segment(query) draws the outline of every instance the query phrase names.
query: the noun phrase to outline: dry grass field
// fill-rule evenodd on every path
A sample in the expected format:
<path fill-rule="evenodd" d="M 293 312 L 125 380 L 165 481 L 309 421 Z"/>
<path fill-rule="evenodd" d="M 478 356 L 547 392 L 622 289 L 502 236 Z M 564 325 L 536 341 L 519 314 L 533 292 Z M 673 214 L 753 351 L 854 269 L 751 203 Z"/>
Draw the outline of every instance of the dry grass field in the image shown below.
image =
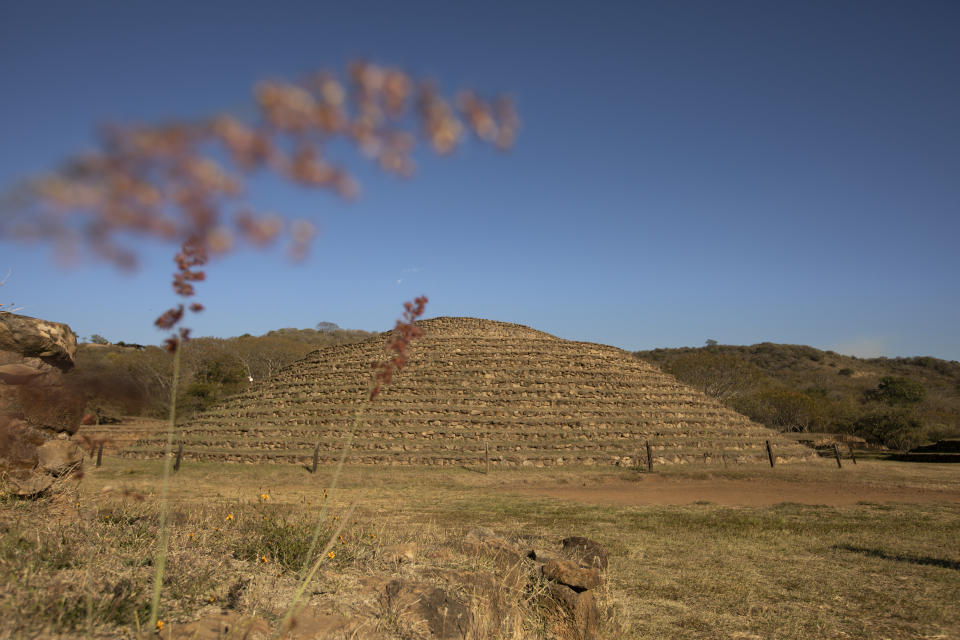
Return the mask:
<path fill-rule="evenodd" d="M 306 594 L 305 605 L 283 629 L 284 637 L 375 638 L 574 638 L 578 632 L 544 605 L 546 589 L 535 561 L 524 559 L 512 566 L 476 540 L 488 534 L 521 550 L 556 548 L 560 539 L 576 534 L 599 542 L 611 552 L 604 583 L 596 590 L 601 638 L 960 638 L 960 466 L 868 461 L 838 469 L 822 463 L 713 469 L 683 465 L 658 468 L 653 474 L 627 469 L 584 467 L 495 469 L 489 476 L 476 467 L 345 467 L 335 490 L 331 465 L 311 475 L 301 466 L 186 461 L 171 483 L 172 534 L 161 605 L 162 630 L 137 629 L 148 616 L 153 550 L 157 540 L 159 460 L 129 460 L 109 454 L 99 470 L 89 465 L 82 479 L 65 481 L 56 496 L 34 502 L 3 497 L 0 514 L 0 638 L 269 637 L 280 630 L 320 515 L 324 559 Z M 463 624 L 432 620 L 423 612 L 430 602 Z"/>

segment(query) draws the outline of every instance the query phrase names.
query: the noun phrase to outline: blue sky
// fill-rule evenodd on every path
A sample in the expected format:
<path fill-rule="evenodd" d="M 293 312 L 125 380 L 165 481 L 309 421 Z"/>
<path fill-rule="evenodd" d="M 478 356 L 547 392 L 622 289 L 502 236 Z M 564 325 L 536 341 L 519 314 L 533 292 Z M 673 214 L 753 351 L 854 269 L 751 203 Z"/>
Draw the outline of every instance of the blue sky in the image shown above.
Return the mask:
<path fill-rule="evenodd" d="M 726 344 L 797 343 L 859 355 L 960 357 L 960 122 L 960 38 L 960 5 L 954 2 L 879 2 L 393 3 L 341 2 L 215 3 L 6 3 L 0 12 L 0 188 L 53 167 L 66 156 L 91 146 L 96 124 L 204 117 L 220 111 L 249 112 L 251 86 L 265 78 L 293 79 L 318 68 L 340 69 L 359 56 L 436 79 L 448 93 L 462 87 L 513 94 L 524 125 L 515 148 L 504 154 L 473 142 L 448 159 L 418 153 L 419 173 L 409 182 L 380 174 L 355 156 L 342 156 L 363 183 L 363 197 L 354 202 L 265 180 L 249 200 L 262 208 L 315 220 L 323 230 L 306 262 L 294 266 L 278 251 L 241 250 L 212 264 L 198 297 L 208 310 L 190 320 L 196 334 L 226 336 L 333 321 L 345 328 L 390 329 L 405 299 L 429 295 L 428 315 L 466 315 L 520 323 L 564 337 L 635 349 L 703 344 L 708 337 Z M 64 270 L 46 248 L 0 239 L 0 271 L 12 273 L 0 297 L 23 308 L 21 313 L 69 323 L 80 334 L 153 344 L 163 339 L 151 321 L 176 300 L 169 287 L 172 247 L 144 246 L 142 267 L 131 276 L 92 261 Z"/>

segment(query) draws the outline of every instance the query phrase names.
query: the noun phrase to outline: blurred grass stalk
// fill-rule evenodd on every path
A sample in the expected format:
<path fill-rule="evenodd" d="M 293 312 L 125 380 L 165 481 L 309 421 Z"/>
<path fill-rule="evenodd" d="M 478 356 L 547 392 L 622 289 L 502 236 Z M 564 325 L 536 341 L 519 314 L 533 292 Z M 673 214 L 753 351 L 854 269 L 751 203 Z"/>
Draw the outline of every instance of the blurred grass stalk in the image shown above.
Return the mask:
<path fill-rule="evenodd" d="M 152 593 L 149 624 L 148 629 L 152 630 L 156 627 L 159 615 L 159 608 L 161 591 L 169 544 L 169 528 L 167 523 L 168 497 L 172 462 L 171 458 L 173 437 L 176 415 L 176 403 L 179 384 L 182 342 L 178 336 L 176 340 L 176 348 L 173 355 L 173 372 L 167 434 L 163 460 L 163 469 L 161 485 L 160 516 L 159 526 L 160 530 L 160 536 L 155 557 L 155 572 Z"/>

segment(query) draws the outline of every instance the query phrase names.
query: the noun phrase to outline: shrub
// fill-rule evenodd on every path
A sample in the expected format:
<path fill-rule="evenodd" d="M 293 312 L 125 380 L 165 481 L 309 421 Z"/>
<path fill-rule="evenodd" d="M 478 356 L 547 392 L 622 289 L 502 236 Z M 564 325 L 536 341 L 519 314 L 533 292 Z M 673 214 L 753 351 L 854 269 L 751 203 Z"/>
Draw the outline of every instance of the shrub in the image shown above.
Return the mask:
<path fill-rule="evenodd" d="M 860 436 L 893 449 L 902 450 L 908 450 L 926 441 L 927 435 L 921 421 L 911 412 L 900 409 L 869 414 L 860 418 L 856 423 L 856 431 Z"/>
<path fill-rule="evenodd" d="M 783 431 L 808 431 L 816 427 L 819 422 L 818 418 L 817 401 L 807 394 L 783 389 L 768 389 L 734 402 L 736 410 L 765 425 Z"/>

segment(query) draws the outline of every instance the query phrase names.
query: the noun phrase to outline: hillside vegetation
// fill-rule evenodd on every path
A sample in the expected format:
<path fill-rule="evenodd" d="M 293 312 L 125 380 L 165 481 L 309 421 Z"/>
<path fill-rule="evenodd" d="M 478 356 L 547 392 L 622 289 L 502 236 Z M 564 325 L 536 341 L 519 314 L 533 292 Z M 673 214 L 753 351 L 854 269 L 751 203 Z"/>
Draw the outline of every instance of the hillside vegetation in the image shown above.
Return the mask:
<path fill-rule="evenodd" d="M 719 399 L 726 405 L 758 422 L 781 431 L 803 431 L 853 434 L 894 449 L 907 449 L 927 441 L 960 436 L 960 363 L 929 357 L 864 359 L 816 349 L 808 346 L 762 343 L 750 346 L 712 345 L 700 348 L 659 349 L 635 352 L 635 356 L 655 364 L 684 382 Z"/>
<path fill-rule="evenodd" d="M 633 354 L 764 425 L 782 431 L 849 433 L 894 449 L 906 449 L 943 438 L 960 437 L 960 363 L 929 357 L 863 359 L 805 346 L 765 343 L 749 346 L 712 345 L 700 348 L 657 349 Z M 260 336 L 193 339 L 184 348 L 177 412 L 184 417 L 207 408 L 243 389 L 251 376 L 256 382 L 271 379 L 283 368 L 319 348 L 361 342 L 375 333 L 341 329 L 323 322 L 315 329 L 278 329 Z M 66 377 L 87 399 L 87 408 L 105 418 L 122 415 L 164 417 L 168 409 L 171 377 L 171 358 L 161 347 L 113 344 L 97 335 L 94 342 L 79 345 L 76 369 Z"/>
<path fill-rule="evenodd" d="M 362 341 L 376 334 L 364 331 L 340 329 L 322 322 L 319 329 L 279 329 L 260 336 L 245 335 L 231 338 L 198 338 L 185 343 L 182 355 L 178 403 L 178 414 L 185 415 L 201 410 L 244 388 L 252 377 L 256 381 L 270 379 L 284 367 L 317 349 Z M 75 388 L 86 397 L 88 410 L 99 413 L 101 417 L 132 416 L 165 417 L 169 410 L 172 359 L 163 348 L 155 346 L 112 344 L 101 338 L 101 342 L 81 344 L 77 352 L 77 367 L 66 376 Z"/>

